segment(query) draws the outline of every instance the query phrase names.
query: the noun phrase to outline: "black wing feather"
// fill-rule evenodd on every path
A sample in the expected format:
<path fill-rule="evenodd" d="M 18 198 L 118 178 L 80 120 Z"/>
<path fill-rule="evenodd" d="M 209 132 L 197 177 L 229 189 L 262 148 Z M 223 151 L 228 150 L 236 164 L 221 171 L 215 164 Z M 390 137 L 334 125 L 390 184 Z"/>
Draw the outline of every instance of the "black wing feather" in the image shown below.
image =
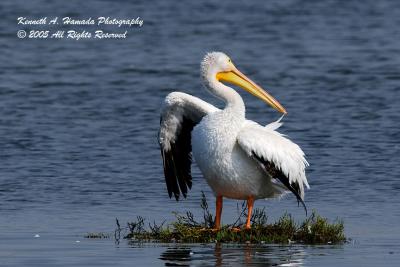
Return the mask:
<path fill-rule="evenodd" d="M 277 179 L 284 185 L 296 196 L 299 205 L 299 203 L 301 203 L 305 210 L 307 216 L 307 208 L 303 200 L 300 195 L 300 187 L 298 183 L 299 182 L 294 182 L 290 183 L 289 181 L 289 177 L 288 177 L 283 173 L 281 169 L 276 166 L 273 162 L 266 160 L 262 157 L 258 156 L 257 154 L 253 153 L 253 157 L 257 159 L 264 167 L 267 172 L 268 172 L 270 176 Z"/>
<path fill-rule="evenodd" d="M 181 193 L 186 198 L 188 190 L 192 187 L 191 165 L 192 161 L 191 133 L 196 123 L 189 119 L 183 117 L 180 130 L 175 142 L 170 144 L 171 150 L 165 151 L 161 146 L 161 152 L 163 160 L 165 178 L 168 192 L 170 199 L 173 195 L 178 202 Z"/>

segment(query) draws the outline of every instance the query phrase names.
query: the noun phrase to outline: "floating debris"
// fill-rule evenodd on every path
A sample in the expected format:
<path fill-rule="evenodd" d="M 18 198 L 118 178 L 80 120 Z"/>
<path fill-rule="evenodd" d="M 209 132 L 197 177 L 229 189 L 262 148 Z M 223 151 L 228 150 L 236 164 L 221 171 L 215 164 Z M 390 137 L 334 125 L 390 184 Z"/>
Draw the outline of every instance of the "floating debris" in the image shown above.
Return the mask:
<path fill-rule="evenodd" d="M 110 234 L 101 232 L 92 232 L 91 233 L 87 233 L 87 234 L 83 236 L 86 238 L 99 239 L 110 238 Z M 77 241 L 75 242 L 79 242 L 81 241 Z"/>

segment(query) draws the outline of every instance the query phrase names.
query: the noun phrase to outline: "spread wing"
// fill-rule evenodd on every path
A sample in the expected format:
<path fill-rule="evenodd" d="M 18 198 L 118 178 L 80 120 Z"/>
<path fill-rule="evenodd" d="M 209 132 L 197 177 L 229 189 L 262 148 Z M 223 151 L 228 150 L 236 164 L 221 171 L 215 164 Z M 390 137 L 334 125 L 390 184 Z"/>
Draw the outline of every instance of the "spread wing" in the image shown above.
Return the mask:
<path fill-rule="evenodd" d="M 176 92 L 172 92 L 165 98 L 164 105 L 161 112 L 159 136 L 159 141 L 163 162 L 165 179 L 169 196 L 171 199 L 172 193 L 178 202 L 181 193 L 186 198 L 188 190 L 192 187 L 191 165 L 192 159 L 191 132 L 195 125 L 199 123 L 204 116 L 219 110 L 219 109 L 208 103 L 196 97 L 184 93 Z"/>
<path fill-rule="evenodd" d="M 302 150 L 299 146 L 288 139 L 275 130 L 282 125 L 279 120 L 264 127 L 252 121 L 246 121 L 245 125 L 238 135 L 238 143 L 243 150 L 251 157 L 262 165 L 263 169 L 273 178 L 278 180 L 289 190 L 294 194 L 299 202 L 301 202 L 307 212 L 304 202 L 304 185 L 309 188 L 305 173 L 305 168 L 309 165 Z"/>

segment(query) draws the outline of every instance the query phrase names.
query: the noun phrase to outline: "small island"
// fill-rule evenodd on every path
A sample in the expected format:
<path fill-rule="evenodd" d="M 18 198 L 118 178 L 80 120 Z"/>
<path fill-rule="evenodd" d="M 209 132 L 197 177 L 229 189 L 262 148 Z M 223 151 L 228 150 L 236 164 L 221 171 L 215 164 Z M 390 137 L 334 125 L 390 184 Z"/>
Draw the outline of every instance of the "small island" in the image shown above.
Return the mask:
<path fill-rule="evenodd" d="M 145 219 L 139 215 L 134 222 L 128 222 L 126 227 L 121 227 L 117 218 L 117 228 L 114 234 L 116 241 L 122 237 L 132 242 L 187 243 L 212 243 L 216 242 L 227 243 L 241 243 L 262 244 L 266 243 L 285 244 L 342 244 L 346 242 L 346 238 L 344 232 L 344 224 L 342 220 L 337 219 L 333 222 L 329 222 L 328 219 L 319 215 L 314 210 L 303 222 L 296 222 L 292 216 L 286 213 L 275 222 L 269 222 L 266 214 L 265 209 L 255 209 L 251 219 L 252 225 L 250 229 L 244 229 L 243 227 L 246 216 L 245 202 L 242 205 L 241 212 L 236 222 L 231 225 L 224 225 L 218 230 L 213 229 L 214 222 L 214 218 L 209 211 L 207 202 L 203 193 L 201 205 L 203 212 L 203 221 L 197 222 L 192 213 L 188 211 L 184 214 L 175 213 L 176 220 L 165 226 L 165 222 L 158 225 L 154 222 L 147 225 Z M 106 238 L 112 236 L 104 233 L 89 233 L 84 237 L 89 238 Z"/>

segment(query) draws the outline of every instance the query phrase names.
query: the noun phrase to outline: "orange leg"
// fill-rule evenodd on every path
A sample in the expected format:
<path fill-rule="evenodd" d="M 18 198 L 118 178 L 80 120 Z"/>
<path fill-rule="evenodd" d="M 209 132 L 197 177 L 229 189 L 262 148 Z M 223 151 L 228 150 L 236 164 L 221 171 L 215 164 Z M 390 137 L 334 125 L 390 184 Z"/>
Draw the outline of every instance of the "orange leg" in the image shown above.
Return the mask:
<path fill-rule="evenodd" d="M 252 228 L 251 227 L 250 221 L 251 217 L 254 204 L 254 197 L 252 196 L 250 196 L 247 200 L 248 213 L 247 218 L 246 224 L 245 228 L 248 229 Z"/>
<path fill-rule="evenodd" d="M 222 210 L 223 202 L 223 197 L 221 196 L 217 196 L 216 201 L 216 213 L 215 224 L 214 228 L 215 230 L 219 230 L 220 229 L 221 219 Z"/>

